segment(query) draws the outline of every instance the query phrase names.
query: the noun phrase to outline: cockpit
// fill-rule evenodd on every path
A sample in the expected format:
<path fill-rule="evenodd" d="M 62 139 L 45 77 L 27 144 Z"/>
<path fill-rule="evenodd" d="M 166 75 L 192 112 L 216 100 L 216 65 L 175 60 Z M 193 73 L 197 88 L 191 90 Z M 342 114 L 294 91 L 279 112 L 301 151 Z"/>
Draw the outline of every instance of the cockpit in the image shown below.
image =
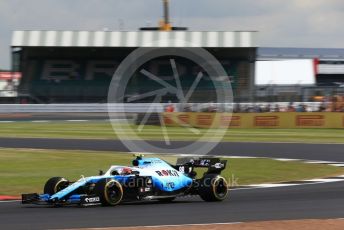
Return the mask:
<path fill-rule="evenodd" d="M 124 166 L 116 166 L 118 167 L 114 167 L 110 169 L 110 175 L 114 176 L 117 175 L 129 175 L 133 174 L 133 172 L 132 168 Z"/>

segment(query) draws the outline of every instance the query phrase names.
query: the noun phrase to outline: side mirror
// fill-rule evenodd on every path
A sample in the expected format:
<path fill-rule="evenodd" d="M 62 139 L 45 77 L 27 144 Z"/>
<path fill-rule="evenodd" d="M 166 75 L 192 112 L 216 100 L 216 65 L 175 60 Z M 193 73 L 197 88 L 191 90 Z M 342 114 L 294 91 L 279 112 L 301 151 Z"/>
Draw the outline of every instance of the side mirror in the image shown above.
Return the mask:
<path fill-rule="evenodd" d="M 132 165 L 136 167 L 137 166 L 139 165 L 139 161 L 135 159 L 135 160 L 132 161 Z"/>
<path fill-rule="evenodd" d="M 99 176 L 105 175 L 104 174 L 103 170 L 99 170 Z"/>

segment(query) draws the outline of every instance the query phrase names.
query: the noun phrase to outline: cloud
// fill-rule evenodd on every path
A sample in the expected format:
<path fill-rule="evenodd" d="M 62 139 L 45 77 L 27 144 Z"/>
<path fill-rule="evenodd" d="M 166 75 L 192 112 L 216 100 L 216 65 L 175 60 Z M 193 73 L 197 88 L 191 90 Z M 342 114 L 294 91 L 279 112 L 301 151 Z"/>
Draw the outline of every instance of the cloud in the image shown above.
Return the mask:
<path fill-rule="evenodd" d="M 340 0 L 246 0 L 171 0 L 171 10 L 172 20 L 175 25 L 188 26 L 192 30 L 260 30 L 260 46 L 319 47 L 344 47 L 344 31 L 341 22 L 344 17 L 344 2 Z M 128 30 L 135 30 L 141 26 L 145 26 L 149 21 L 152 26 L 157 25 L 162 15 L 162 9 L 161 0 L 29 0 L 0 0 L 0 53 L 0 67 L 9 67 L 9 47 L 12 30 L 29 29 L 86 30 L 99 30 L 106 28 L 113 30 L 123 29 Z"/>

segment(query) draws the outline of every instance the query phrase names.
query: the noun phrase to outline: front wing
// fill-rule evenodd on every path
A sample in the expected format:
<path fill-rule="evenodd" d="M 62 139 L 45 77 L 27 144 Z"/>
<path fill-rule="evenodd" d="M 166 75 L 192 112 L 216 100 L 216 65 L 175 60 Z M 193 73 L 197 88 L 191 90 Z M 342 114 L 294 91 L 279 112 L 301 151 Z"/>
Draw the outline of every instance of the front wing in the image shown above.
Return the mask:
<path fill-rule="evenodd" d="M 95 205 L 100 204 L 100 200 L 98 196 L 90 195 L 82 195 L 78 194 L 72 195 L 66 199 L 62 200 L 58 200 L 50 199 L 52 197 L 48 194 L 42 194 L 33 193 L 29 194 L 22 194 L 22 204 L 27 204 L 48 205 L 79 205 L 84 206 Z"/>

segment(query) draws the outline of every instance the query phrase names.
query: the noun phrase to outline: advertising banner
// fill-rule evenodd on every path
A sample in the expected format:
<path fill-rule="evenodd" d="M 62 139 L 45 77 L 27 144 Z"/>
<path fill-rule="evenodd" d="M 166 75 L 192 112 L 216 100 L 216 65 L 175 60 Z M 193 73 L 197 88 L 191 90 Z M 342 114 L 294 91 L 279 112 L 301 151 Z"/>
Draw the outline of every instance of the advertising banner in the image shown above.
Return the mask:
<path fill-rule="evenodd" d="M 330 112 L 302 113 L 290 112 L 268 113 L 236 113 L 232 114 L 228 113 L 206 113 L 186 112 L 184 113 L 164 113 L 164 121 L 167 126 L 179 126 L 201 128 L 279 128 L 344 128 L 344 113 Z"/>

